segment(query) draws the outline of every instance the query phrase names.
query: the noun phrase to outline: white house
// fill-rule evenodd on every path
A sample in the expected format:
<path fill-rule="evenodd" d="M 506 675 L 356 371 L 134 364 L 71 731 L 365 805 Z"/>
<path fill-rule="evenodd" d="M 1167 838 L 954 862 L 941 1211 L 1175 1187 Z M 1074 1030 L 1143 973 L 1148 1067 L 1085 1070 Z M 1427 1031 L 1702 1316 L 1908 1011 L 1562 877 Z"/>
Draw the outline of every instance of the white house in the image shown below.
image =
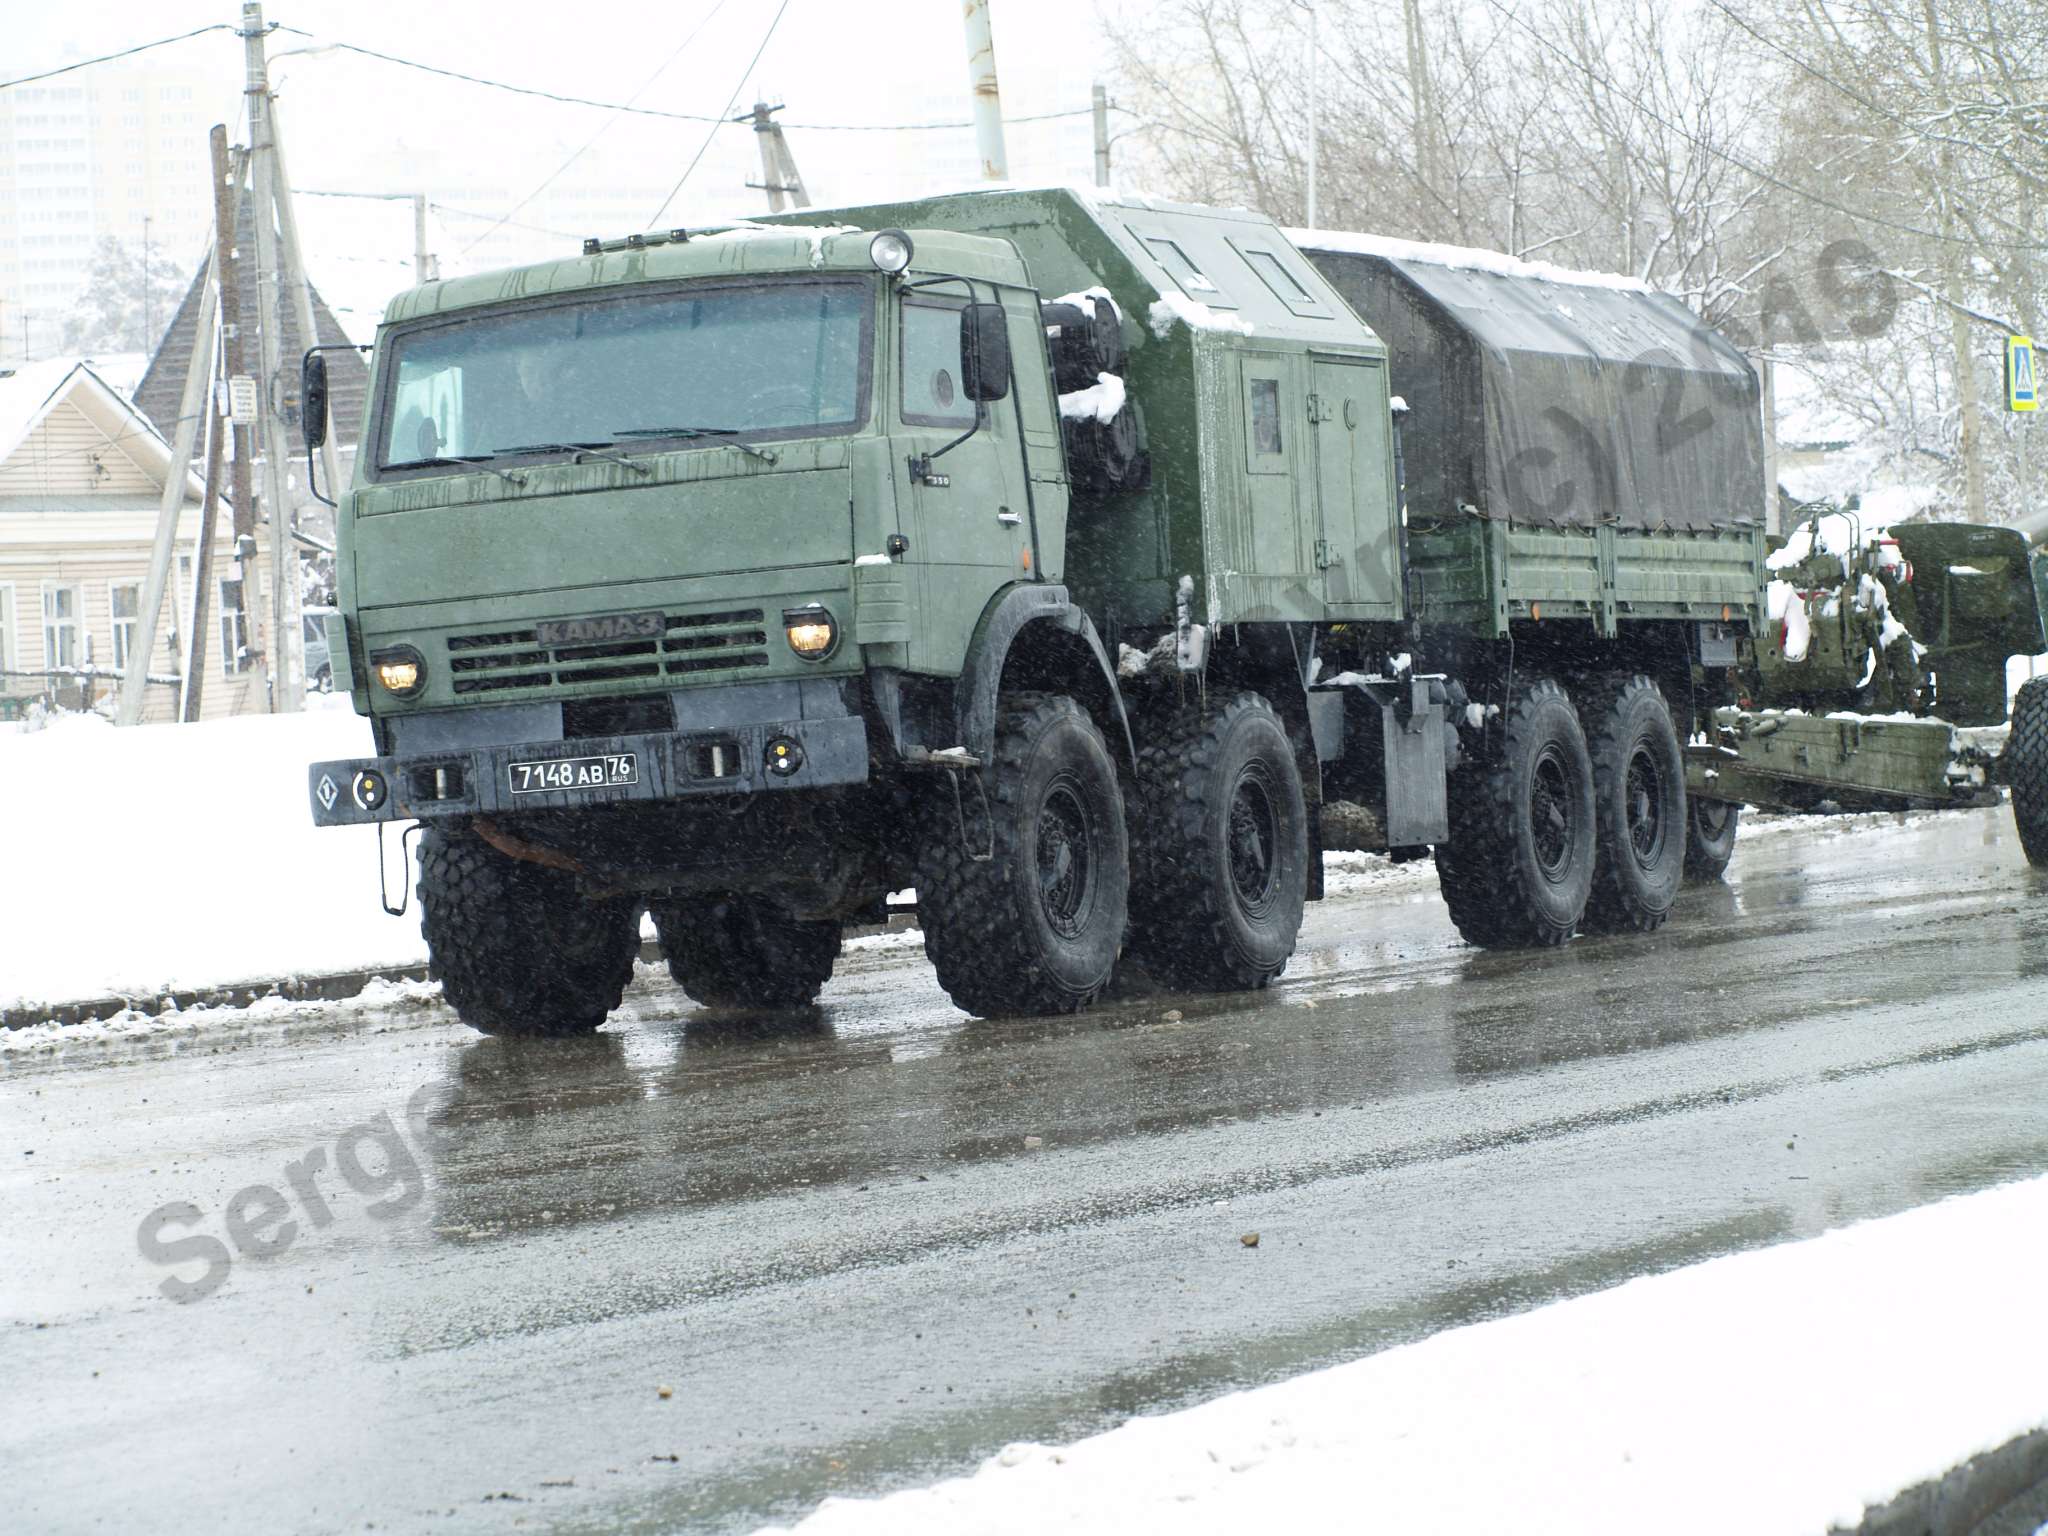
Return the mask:
<path fill-rule="evenodd" d="M 138 409 L 101 378 L 90 361 L 57 359 L 0 372 L 0 712 L 16 713 L 27 699 L 44 694 L 74 708 L 112 698 L 136 644 L 137 617 L 165 486 L 173 472 L 171 447 Z M 217 515 L 204 661 L 203 715 L 207 718 L 265 709 L 251 655 L 261 643 L 261 593 L 244 593 L 229 512 L 223 502 Z M 148 669 L 145 720 L 174 720 L 180 707 L 182 659 L 190 614 L 203 489 L 201 477 L 187 467 L 170 594 Z"/>

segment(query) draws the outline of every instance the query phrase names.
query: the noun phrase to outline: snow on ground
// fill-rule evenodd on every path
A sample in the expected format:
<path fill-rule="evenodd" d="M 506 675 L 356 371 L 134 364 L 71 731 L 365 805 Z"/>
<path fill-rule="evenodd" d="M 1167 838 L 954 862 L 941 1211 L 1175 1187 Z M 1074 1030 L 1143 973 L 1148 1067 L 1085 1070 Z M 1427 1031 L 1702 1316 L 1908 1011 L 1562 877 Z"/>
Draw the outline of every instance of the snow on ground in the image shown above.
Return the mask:
<path fill-rule="evenodd" d="M 172 998 L 139 999 L 147 1008 L 130 1007 L 109 1018 L 68 1024 L 50 1021 L 0 1031 L 0 1057 L 115 1046 L 138 1042 L 179 1041 L 220 1030 L 246 1031 L 267 1026 L 291 1027 L 341 1016 L 416 1014 L 441 1003 L 440 984 L 401 978 L 373 977 L 358 994 L 342 999 L 289 999 L 273 993 L 245 1005 L 195 1005 L 181 1010 Z"/>
<path fill-rule="evenodd" d="M 1038 1533 L 1317 1531 L 1642 1533 L 1819 1533 L 2048 1422 L 2048 1320 L 2037 1295 L 2048 1257 L 2048 1179 L 2032 1179 L 1773 1248 L 1742 1253 L 1472 1327 L 1175 1413 L 1142 1418 L 1064 1448 L 1011 1445 L 970 1476 L 873 1500 L 831 1499 L 795 1528 L 805 1536 Z"/>
<path fill-rule="evenodd" d="M 305 770 L 311 761 L 369 754 L 369 730 L 340 697 L 323 696 L 305 714 L 118 730 L 98 717 L 58 716 L 42 731 L 0 728 L 0 787 L 18 868 L 37 874 L 19 885 L 0 933 L 0 1007 L 127 996 L 147 1010 L 167 991 L 424 963 L 416 905 L 403 919 L 386 916 L 379 901 L 375 829 L 315 829 L 308 810 Z M 1432 896 L 1436 879 L 1430 859 L 1396 865 L 1376 855 L 1335 851 L 1327 856 L 1326 888 L 1331 897 Z M 1875 814 L 1848 817 L 1744 818 L 1742 838 L 1802 827 L 1833 833 L 1874 831 L 1901 823 L 1900 815 Z M 849 950 L 909 950 L 923 942 L 916 928 L 849 939 Z M 405 886 L 395 827 L 385 834 L 393 897 Z M 160 1027 L 185 1028 L 196 1022 L 188 1010 Z"/>
<path fill-rule="evenodd" d="M 11 866 L 17 873 L 0 933 L 0 1005 L 69 1001 L 111 995 L 156 996 L 166 989 L 423 962 L 416 905 L 407 918 L 389 918 L 379 902 L 375 829 L 315 829 L 310 816 L 306 766 L 314 760 L 371 754 L 370 728 L 342 702 L 340 709 L 120 730 L 93 716 L 59 716 L 45 730 L 0 732 L 0 804 L 5 804 Z M 387 834 L 394 898 L 401 887 L 395 834 Z"/>

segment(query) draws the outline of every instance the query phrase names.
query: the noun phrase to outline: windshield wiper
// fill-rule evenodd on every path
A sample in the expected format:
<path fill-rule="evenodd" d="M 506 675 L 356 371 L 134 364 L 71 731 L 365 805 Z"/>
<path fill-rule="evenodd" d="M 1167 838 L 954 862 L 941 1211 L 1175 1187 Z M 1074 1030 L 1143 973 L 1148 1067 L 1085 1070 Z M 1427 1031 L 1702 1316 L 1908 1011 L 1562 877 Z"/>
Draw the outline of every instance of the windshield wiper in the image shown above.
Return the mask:
<path fill-rule="evenodd" d="M 735 437 L 741 429 L 719 426 L 671 426 L 667 427 L 642 427 L 626 429 L 615 432 L 615 438 L 643 437 Z M 774 452 L 736 441 L 728 444 L 770 465 L 779 462 Z"/>
<path fill-rule="evenodd" d="M 494 468 L 485 463 L 490 455 L 444 455 L 387 463 L 381 467 L 388 469 L 406 469 L 422 467 L 478 467 L 518 487 L 524 487 L 526 481 L 523 475 Z"/>
<path fill-rule="evenodd" d="M 594 457 L 618 464 L 644 477 L 652 476 L 651 467 L 605 450 L 612 445 L 606 442 L 545 442 L 533 444 L 494 448 L 493 453 L 500 455 L 547 452 L 564 452 L 572 454 L 572 462 L 580 463 L 587 457 Z"/>

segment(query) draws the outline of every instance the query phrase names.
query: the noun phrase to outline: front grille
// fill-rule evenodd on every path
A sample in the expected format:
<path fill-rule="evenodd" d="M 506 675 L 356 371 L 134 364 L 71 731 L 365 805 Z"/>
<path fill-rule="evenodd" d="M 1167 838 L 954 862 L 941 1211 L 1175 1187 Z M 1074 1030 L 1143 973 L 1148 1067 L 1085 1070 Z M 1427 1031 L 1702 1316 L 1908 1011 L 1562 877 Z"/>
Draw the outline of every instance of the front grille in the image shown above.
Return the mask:
<path fill-rule="evenodd" d="M 505 629 L 449 637 L 446 643 L 454 692 L 459 695 L 515 690 L 541 690 L 604 682 L 642 680 L 766 667 L 769 663 L 763 610 L 753 609 L 666 616 L 663 638 L 546 647 L 539 645 L 535 629 Z"/>

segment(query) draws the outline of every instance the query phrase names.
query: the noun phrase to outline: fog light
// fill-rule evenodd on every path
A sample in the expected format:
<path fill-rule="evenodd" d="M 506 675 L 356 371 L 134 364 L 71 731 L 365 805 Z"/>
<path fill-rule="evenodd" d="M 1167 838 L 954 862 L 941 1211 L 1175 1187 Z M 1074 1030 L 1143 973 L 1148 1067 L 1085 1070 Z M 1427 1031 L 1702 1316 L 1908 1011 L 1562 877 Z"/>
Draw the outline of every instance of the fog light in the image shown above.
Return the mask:
<path fill-rule="evenodd" d="M 836 625 L 830 613 L 822 607 L 814 605 L 800 609 L 786 610 L 783 615 L 787 640 L 794 652 L 805 660 L 822 660 L 834 650 L 837 637 Z"/>
<path fill-rule="evenodd" d="M 371 667 L 381 686 L 387 691 L 398 696 L 409 696 L 418 693 L 424 682 L 424 661 L 419 652 L 409 645 L 378 651 L 370 657 Z"/>
<path fill-rule="evenodd" d="M 805 758 L 800 743 L 786 737 L 778 737 L 769 742 L 765 751 L 765 765 L 768 772 L 778 777 L 789 777 L 800 769 Z"/>
<path fill-rule="evenodd" d="M 386 782 L 379 773 L 371 770 L 363 770 L 355 774 L 352 785 L 352 794 L 359 807 L 366 811 L 374 811 L 382 805 L 387 797 L 388 789 Z"/>

